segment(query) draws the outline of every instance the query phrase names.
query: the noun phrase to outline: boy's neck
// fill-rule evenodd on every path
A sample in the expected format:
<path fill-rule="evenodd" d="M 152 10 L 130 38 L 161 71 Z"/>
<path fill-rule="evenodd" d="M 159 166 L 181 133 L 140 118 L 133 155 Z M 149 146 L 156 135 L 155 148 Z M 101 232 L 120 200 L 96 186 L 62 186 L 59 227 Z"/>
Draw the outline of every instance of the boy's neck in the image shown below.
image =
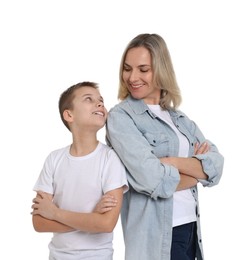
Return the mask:
<path fill-rule="evenodd" d="M 77 139 L 79 140 L 73 140 L 73 142 L 70 147 L 70 153 L 71 155 L 77 157 L 84 156 L 88 154 L 89 154 L 95 150 L 98 145 L 99 141 L 96 139 L 85 139 L 81 140 Z"/>

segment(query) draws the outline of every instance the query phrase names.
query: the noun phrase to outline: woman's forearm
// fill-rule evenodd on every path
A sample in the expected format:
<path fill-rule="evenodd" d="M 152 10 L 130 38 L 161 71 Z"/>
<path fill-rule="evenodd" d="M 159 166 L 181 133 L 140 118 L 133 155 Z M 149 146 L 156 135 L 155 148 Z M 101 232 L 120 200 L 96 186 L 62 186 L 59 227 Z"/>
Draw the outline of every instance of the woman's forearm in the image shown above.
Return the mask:
<path fill-rule="evenodd" d="M 198 182 L 198 180 L 193 177 L 183 174 L 180 174 L 180 181 L 177 187 L 176 191 L 178 191 L 188 189 L 195 186 Z"/>
<path fill-rule="evenodd" d="M 169 164 L 173 166 L 179 170 L 179 172 L 184 174 L 195 178 L 196 179 L 205 179 L 205 180 L 209 177 L 204 173 L 201 162 L 198 159 L 194 158 L 173 157 L 162 157 L 164 158 L 160 158 L 161 162 L 164 163 Z"/>

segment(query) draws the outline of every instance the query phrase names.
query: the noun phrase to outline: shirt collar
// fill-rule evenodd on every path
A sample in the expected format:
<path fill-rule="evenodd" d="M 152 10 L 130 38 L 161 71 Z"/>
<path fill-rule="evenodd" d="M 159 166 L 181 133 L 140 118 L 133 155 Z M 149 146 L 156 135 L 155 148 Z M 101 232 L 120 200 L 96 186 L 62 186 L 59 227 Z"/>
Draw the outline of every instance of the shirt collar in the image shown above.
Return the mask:
<path fill-rule="evenodd" d="M 131 108 L 134 112 L 136 114 L 142 114 L 146 112 L 148 112 L 152 118 L 154 118 L 156 117 L 151 111 L 142 99 L 135 99 L 131 96 L 129 95 L 126 99 L 126 100 Z M 177 118 L 185 116 L 185 114 L 179 110 L 168 110 L 170 114 L 171 117 L 177 119 Z"/>

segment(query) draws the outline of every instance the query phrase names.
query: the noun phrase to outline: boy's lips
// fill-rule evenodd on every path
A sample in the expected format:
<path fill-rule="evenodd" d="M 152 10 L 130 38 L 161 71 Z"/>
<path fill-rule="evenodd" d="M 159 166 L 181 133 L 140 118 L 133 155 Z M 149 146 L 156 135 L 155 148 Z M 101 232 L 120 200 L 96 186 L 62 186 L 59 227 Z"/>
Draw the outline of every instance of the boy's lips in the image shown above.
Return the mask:
<path fill-rule="evenodd" d="M 105 114 L 103 111 L 102 111 L 94 111 L 93 114 L 103 116 L 104 118 Z"/>

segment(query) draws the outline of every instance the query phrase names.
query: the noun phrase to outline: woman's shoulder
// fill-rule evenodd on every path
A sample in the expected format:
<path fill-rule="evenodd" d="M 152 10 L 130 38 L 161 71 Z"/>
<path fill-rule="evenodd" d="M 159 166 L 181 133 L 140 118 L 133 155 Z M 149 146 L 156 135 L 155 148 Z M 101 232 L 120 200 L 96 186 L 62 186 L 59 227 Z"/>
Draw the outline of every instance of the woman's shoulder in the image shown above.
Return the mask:
<path fill-rule="evenodd" d="M 143 100 L 137 99 L 131 98 L 133 97 L 128 96 L 127 98 L 121 101 L 111 108 L 109 112 L 118 112 L 123 113 L 121 112 L 136 114 L 140 114 L 146 111 L 144 110 L 147 110 L 147 107 Z"/>
<path fill-rule="evenodd" d="M 110 110 L 110 112 L 117 111 L 121 110 L 127 107 L 128 105 L 128 100 L 126 99 L 123 100 L 113 106 Z"/>
<path fill-rule="evenodd" d="M 190 120 L 186 113 L 185 114 L 182 110 L 176 109 L 178 110 L 168 110 L 169 113 L 172 118 L 182 118 L 186 120 Z"/>

